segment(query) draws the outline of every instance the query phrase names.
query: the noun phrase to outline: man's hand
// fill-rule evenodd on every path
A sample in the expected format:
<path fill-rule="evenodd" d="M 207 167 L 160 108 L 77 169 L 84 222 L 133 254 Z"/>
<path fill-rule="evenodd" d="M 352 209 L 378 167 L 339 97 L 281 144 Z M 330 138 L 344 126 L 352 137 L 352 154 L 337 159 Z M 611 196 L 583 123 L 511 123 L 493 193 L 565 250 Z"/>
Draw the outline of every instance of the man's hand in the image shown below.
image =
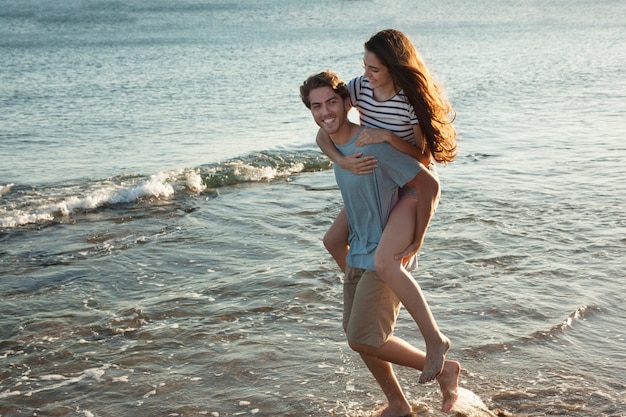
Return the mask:
<path fill-rule="evenodd" d="M 398 254 L 397 253 L 394 257 L 396 261 L 401 261 L 402 265 L 406 265 L 407 262 L 415 255 L 416 255 L 420 248 L 420 242 L 412 242 L 402 253 Z"/>
<path fill-rule="evenodd" d="M 343 157 L 339 163 L 339 166 L 343 169 L 347 170 L 354 174 L 359 175 L 364 175 L 371 174 L 374 169 L 378 167 L 377 162 L 374 156 L 361 156 L 363 155 L 362 151 L 354 154 Z"/>

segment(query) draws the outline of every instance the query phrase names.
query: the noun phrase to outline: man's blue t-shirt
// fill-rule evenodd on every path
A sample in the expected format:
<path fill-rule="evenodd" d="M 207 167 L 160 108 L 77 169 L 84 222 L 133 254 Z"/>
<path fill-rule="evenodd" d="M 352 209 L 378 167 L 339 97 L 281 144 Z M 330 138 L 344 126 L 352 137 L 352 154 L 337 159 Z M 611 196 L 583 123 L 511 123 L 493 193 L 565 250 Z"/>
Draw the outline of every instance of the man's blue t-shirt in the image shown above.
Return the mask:
<path fill-rule="evenodd" d="M 354 146 L 358 133 L 348 143 L 335 146 L 344 156 L 363 151 L 363 156 L 372 155 L 377 159 L 377 167 L 372 174 L 364 175 L 357 175 L 341 168 L 335 163 L 334 170 L 337 183 L 341 191 L 349 223 L 349 240 L 350 248 L 346 261 L 349 266 L 370 270 L 374 270 L 374 255 L 390 213 L 398 198 L 398 190 L 417 175 L 422 168 L 421 164 L 413 158 L 397 150 L 387 143 L 373 144 L 360 147 Z"/>

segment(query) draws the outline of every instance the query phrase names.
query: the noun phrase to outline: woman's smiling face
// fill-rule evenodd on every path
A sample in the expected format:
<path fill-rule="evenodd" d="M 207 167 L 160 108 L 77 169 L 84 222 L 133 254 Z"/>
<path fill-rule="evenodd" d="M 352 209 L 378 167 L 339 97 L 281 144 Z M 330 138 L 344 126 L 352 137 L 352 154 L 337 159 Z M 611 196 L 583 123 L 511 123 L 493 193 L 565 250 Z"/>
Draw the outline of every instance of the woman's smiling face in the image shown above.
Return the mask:
<path fill-rule="evenodd" d="M 375 54 L 367 50 L 364 53 L 363 63 L 364 71 L 364 75 L 369 81 L 373 88 L 377 89 L 377 88 L 385 90 L 389 89 L 392 90 L 394 89 L 392 77 L 388 69 L 378 58 Z"/>

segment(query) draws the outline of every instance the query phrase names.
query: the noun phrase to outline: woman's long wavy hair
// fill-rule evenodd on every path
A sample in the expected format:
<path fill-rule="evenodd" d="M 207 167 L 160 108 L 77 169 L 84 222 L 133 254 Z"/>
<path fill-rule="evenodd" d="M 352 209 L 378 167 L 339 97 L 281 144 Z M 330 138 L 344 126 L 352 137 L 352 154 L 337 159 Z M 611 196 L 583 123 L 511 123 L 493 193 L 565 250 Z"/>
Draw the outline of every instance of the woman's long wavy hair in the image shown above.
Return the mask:
<path fill-rule="evenodd" d="M 422 58 L 406 35 L 397 30 L 387 29 L 379 32 L 372 36 L 364 45 L 365 49 L 373 53 L 388 69 L 396 87 L 402 89 L 414 109 L 423 134 L 422 147 L 422 152 L 429 150 L 437 162 L 444 163 L 451 162 L 457 156 L 457 133 L 453 124 L 456 114 L 439 85 L 435 83 Z M 416 143 L 421 142 L 416 137 Z"/>

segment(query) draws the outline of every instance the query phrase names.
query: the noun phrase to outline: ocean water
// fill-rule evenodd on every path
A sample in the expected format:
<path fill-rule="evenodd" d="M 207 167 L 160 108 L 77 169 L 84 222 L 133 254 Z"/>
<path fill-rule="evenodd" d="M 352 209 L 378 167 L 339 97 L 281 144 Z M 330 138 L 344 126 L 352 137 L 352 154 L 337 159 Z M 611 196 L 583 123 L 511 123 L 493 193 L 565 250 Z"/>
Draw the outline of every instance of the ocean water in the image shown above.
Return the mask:
<path fill-rule="evenodd" d="M 439 2 L 356 0 L 307 2 L 294 0 L 209 1 L 0 1 L 0 416 L 35 416 L 376 416 L 385 399 L 357 355 L 348 348 L 341 330 L 341 276 L 320 241 L 342 204 L 329 163 L 314 145 L 316 126 L 298 96 L 298 86 L 310 74 L 329 67 L 346 79 L 361 74 L 362 43 L 377 30 L 392 27 L 405 31 L 416 44 L 457 110 L 456 126 L 461 138 L 458 160 L 439 170 L 443 193 L 415 274 L 443 331 L 454 343 L 448 356 L 462 362 L 461 399 L 455 413 L 462 416 L 626 416 L 626 184 L 626 2 L 584 0 Z M 419 385 L 417 371 L 396 368 L 417 416 L 439 416 L 440 397 L 435 385 Z M 418 331 L 404 310 L 396 332 L 417 346 L 424 347 Z"/>

